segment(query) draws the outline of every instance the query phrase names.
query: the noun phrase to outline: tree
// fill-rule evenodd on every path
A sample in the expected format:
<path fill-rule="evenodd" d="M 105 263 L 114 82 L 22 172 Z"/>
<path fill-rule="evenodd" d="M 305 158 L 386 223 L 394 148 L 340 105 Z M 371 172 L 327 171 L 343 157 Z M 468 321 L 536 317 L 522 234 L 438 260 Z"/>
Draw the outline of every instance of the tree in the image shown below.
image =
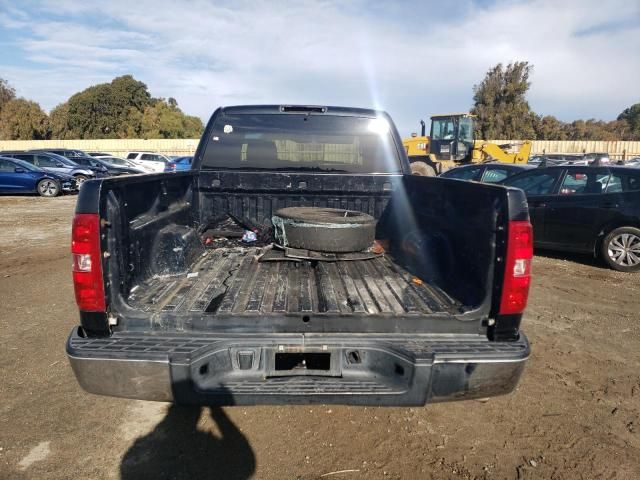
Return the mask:
<path fill-rule="evenodd" d="M 49 114 L 49 121 L 50 135 L 52 139 L 73 139 L 74 135 L 70 130 L 68 124 L 68 115 L 69 105 L 65 102 L 55 107 Z"/>
<path fill-rule="evenodd" d="M 9 85 L 9 83 L 5 79 L 0 78 L 0 112 L 4 105 L 15 98 L 15 89 Z"/>
<path fill-rule="evenodd" d="M 52 138 L 192 138 L 200 135 L 203 130 L 202 122 L 198 118 L 186 116 L 178 107 L 177 102 L 172 96 L 167 100 L 160 98 L 152 98 L 145 83 L 136 80 L 130 75 L 125 75 L 110 82 L 90 87 L 74 95 L 65 103 L 57 106 L 51 113 Z"/>
<path fill-rule="evenodd" d="M 135 123 L 138 119 L 134 111 L 141 112 L 151 103 L 151 97 L 144 83 L 136 80 L 130 75 L 115 78 L 111 83 L 99 84 L 88 88 L 70 97 L 65 107 L 60 107 L 60 114 L 66 112 L 66 120 L 60 118 L 57 123 L 56 133 L 67 138 L 125 138 L 139 133 L 140 125 Z"/>
<path fill-rule="evenodd" d="M 163 99 L 157 99 L 153 105 L 146 108 L 142 118 L 142 136 L 145 138 L 190 138 L 199 137 L 202 133 L 203 129 L 203 125 L 200 119 L 196 117 L 186 115 L 178 108 L 176 99 L 170 98 L 166 101 Z"/>
<path fill-rule="evenodd" d="M 567 137 L 566 124 L 553 116 L 546 116 L 538 118 L 535 124 L 535 138 L 542 140 L 565 140 Z"/>
<path fill-rule="evenodd" d="M 640 103 L 637 103 L 624 110 L 617 118 L 618 121 L 626 122 L 629 130 L 627 134 L 629 140 L 640 140 Z"/>
<path fill-rule="evenodd" d="M 587 120 L 577 120 L 565 125 L 566 137 L 569 140 L 599 140 L 603 141 L 618 140 L 620 139 L 619 135 L 615 132 L 616 122 L 608 122 L 592 119 Z"/>
<path fill-rule="evenodd" d="M 37 103 L 21 98 L 11 100 L 5 103 L 0 114 L 0 139 L 5 140 L 37 140 L 46 139 L 49 133 L 48 118 L 46 114 Z"/>
<path fill-rule="evenodd" d="M 531 109 L 526 99 L 526 94 L 530 86 L 529 77 L 533 68 L 527 61 L 510 63 L 505 68 L 501 63 L 489 70 L 481 83 L 474 86 L 474 106 L 472 111 L 477 117 L 477 127 L 481 138 L 488 139 L 530 139 L 535 138 L 535 126 L 537 118 Z"/>

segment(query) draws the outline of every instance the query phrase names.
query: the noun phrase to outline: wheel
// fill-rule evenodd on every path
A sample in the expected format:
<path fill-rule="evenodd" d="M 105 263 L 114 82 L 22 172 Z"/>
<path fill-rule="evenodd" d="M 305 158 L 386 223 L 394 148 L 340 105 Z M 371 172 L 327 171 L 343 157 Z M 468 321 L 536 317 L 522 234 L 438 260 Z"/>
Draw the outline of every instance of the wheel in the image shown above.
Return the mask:
<path fill-rule="evenodd" d="M 59 184 L 55 180 L 49 179 L 44 179 L 37 183 L 37 191 L 40 196 L 47 197 L 57 197 L 60 193 L 60 188 Z"/>
<path fill-rule="evenodd" d="M 311 207 L 290 207 L 277 210 L 273 217 L 273 221 L 276 239 L 283 246 L 316 251 L 340 253 L 364 251 L 373 244 L 375 233 L 376 222 L 373 217 L 362 212 L 342 209 Z"/>
<path fill-rule="evenodd" d="M 75 180 L 76 178 L 76 183 L 79 190 L 80 188 L 85 181 L 88 180 L 88 177 L 84 175 L 80 174 L 74 176 Z"/>
<path fill-rule="evenodd" d="M 412 174 L 420 176 L 427 176 L 432 177 L 437 175 L 435 168 L 427 163 L 422 161 L 417 161 L 410 164 Z"/>
<path fill-rule="evenodd" d="M 631 272 L 640 271 L 640 229 L 633 227 L 621 227 L 613 230 L 603 239 L 601 250 L 601 254 L 606 263 L 613 269 L 625 272 Z"/>

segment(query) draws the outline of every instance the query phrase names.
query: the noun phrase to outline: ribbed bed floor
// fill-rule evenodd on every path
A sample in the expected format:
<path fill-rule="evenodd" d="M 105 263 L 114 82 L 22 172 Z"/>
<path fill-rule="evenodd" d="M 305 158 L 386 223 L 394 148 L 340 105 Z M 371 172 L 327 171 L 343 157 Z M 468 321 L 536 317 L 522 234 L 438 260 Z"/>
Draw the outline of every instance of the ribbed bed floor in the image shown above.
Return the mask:
<path fill-rule="evenodd" d="M 177 276 L 153 276 L 133 290 L 128 300 L 132 307 L 149 312 L 182 312 L 236 315 L 302 314 L 306 313 L 343 315 L 374 314 L 405 315 L 457 311 L 457 303 L 440 290 L 428 284 L 414 281 L 414 277 L 385 256 L 367 260 L 330 262 L 300 261 L 258 262 L 262 250 L 258 248 L 221 248 L 207 251 L 189 273 Z"/>

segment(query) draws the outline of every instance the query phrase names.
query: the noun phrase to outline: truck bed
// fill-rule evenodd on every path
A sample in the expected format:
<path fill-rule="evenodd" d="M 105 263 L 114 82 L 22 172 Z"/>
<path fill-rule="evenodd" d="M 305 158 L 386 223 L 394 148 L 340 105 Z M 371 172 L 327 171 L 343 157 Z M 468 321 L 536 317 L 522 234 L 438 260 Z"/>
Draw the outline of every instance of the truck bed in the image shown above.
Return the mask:
<path fill-rule="evenodd" d="M 260 262 L 260 256 L 265 251 L 261 248 L 226 247 L 207 250 L 186 274 L 174 275 L 155 275 L 133 288 L 128 298 L 129 306 L 150 313 L 198 313 L 214 315 L 249 316 L 324 314 L 335 316 L 374 315 L 401 317 L 439 313 L 452 314 L 460 312 L 460 304 L 440 289 L 417 278 L 397 264 L 387 255 L 365 260 L 311 261 L 294 261 Z"/>

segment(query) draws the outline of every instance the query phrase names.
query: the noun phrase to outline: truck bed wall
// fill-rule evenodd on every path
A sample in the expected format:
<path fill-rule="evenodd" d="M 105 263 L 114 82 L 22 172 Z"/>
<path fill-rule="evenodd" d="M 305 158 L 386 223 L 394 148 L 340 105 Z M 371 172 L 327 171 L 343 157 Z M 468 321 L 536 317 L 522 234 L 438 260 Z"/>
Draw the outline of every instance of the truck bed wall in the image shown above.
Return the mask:
<path fill-rule="evenodd" d="M 379 219 L 391 196 L 393 189 L 402 183 L 402 175 L 334 175 L 249 172 L 210 172 L 202 171 L 198 179 L 199 199 L 199 221 L 205 224 L 229 212 L 239 218 L 246 218 L 259 225 L 266 226 L 270 225 L 272 214 L 279 209 L 292 206 L 311 206 L 348 209 L 365 212 Z"/>
<path fill-rule="evenodd" d="M 506 194 L 503 188 L 431 177 L 405 176 L 404 181 L 404 190 L 395 195 L 385 213 L 390 218 L 391 232 L 396 235 L 393 244 L 402 251 L 397 255 L 421 277 L 434 283 L 470 309 L 481 306 L 482 315 L 488 315 L 491 304 L 495 281 L 494 272 L 498 265 L 496 258 L 503 255 L 504 245 L 499 245 L 499 238 L 502 234 L 498 227 L 505 227 L 508 218 Z M 410 248 L 411 243 L 416 244 L 421 248 Z"/>

